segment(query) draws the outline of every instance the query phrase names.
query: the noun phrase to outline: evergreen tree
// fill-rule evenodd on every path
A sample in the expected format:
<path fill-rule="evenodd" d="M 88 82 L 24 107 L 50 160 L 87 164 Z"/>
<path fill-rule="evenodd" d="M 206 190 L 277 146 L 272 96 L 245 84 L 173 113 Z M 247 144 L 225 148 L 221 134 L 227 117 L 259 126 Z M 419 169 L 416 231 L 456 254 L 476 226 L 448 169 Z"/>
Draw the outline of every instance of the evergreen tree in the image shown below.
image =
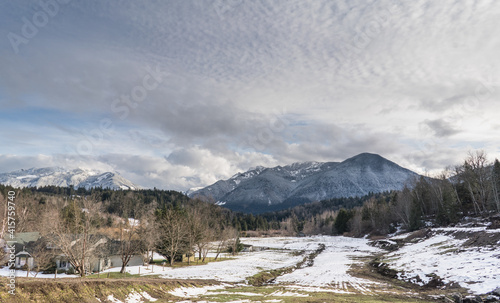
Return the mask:
<path fill-rule="evenodd" d="M 500 161 L 496 158 L 493 166 L 492 177 L 492 178 L 493 200 L 495 204 L 496 212 L 500 212 Z"/>
<path fill-rule="evenodd" d="M 411 209 L 409 225 L 409 231 L 414 231 L 419 229 L 422 225 L 422 219 L 421 221 L 422 215 L 422 210 L 421 206 L 420 206 L 417 198 L 414 198 L 413 201 Z"/>
<path fill-rule="evenodd" d="M 349 230 L 348 222 L 352 217 L 352 213 L 347 210 L 343 208 L 339 211 L 339 212 L 335 220 L 334 226 L 336 230 L 339 234 L 343 234 L 344 232 L 348 232 Z"/>

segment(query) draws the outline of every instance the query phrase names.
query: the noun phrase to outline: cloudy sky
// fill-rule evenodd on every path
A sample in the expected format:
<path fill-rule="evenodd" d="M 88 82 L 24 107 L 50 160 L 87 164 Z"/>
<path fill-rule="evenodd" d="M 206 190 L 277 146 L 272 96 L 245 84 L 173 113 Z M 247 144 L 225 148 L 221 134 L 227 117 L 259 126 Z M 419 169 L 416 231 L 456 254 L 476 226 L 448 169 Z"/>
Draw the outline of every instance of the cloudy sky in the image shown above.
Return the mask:
<path fill-rule="evenodd" d="M 340 161 L 363 152 L 377 153 L 419 173 L 439 171 L 462 160 L 469 150 L 482 149 L 493 159 L 500 156 L 500 55 L 500 1 L 476 0 L 405 1 L 387 0 L 286 0 L 128 1 L 70 0 L 14 1 L 0 0 L 0 173 L 24 168 L 54 166 L 85 167 L 116 171 L 141 186 L 180 190 L 206 185 L 257 165 L 272 166 L 302 161 Z"/>

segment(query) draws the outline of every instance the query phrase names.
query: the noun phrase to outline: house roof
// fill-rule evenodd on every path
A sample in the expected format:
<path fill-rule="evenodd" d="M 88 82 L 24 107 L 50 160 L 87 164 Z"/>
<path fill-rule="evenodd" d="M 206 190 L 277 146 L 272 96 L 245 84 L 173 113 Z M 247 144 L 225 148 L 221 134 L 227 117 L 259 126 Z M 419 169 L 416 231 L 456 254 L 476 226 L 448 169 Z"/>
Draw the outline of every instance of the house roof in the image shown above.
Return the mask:
<path fill-rule="evenodd" d="M 19 244 L 23 245 L 29 243 L 27 242 L 37 241 L 40 237 L 40 233 L 38 232 L 27 232 L 23 233 L 16 233 L 14 239 L 9 240 L 11 241 L 15 241 Z"/>
<path fill-rule="evenodd" d="M 20 251 L 22 252 L 18 252 L 16 255 L 16 257 L 31 257 L 31 256 L 28 252 L 24 251 Z"/>

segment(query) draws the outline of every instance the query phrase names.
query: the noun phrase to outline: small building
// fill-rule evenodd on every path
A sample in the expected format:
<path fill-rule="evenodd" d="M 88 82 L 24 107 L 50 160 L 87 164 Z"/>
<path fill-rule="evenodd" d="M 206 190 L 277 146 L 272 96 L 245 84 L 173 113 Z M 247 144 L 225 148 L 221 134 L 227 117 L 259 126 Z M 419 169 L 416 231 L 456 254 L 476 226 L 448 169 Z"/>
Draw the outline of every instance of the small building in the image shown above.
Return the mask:
<path fill-rule="evenodd" d="M 14 246 L 15 260 L 15 266 L 17 269 L 21 268 L 26 265 L 33 269 L 35 262 L 33 258 L 26 250 L 30 245 L 40 239 L 40 233 L 36 232 L 27 232 L 23 233 L 15 233 L 14 238 L 10 238 L 10 234 L 6 233 L 5 239 L 0 239 L 0 247 L 6 254 L 8 251 L 7 246 L 8 242 L 12 242 Z M 3 259 L 0 260 L 0 265 L 6 264 L 9 260 L 9 255 L 5 254 Z"/>
<path fill-rule="evenodd" d="M 29 268 L 27 269 L 32 269 L 34 266 L 34 260 L 33 258 L 29 253 L 24 250 L 23 250 L 15 254 L 15 268 L 18 269 L 22 268 L 26 266 Z"/>

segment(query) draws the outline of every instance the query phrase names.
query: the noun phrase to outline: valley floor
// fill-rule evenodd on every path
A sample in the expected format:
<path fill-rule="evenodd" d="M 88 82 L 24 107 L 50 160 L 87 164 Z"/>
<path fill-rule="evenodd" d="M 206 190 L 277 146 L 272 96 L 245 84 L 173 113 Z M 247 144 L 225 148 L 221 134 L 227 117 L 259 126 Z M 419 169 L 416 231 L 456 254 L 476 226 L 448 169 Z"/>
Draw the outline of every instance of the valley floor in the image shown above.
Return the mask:
<path fill-rule="evenodd" d="M 242 243 L 253 245 L 254 252 L 245 252 L 228 260 L 201 265 L 181 267 L 129 267 L 126 272 L 142 276 L 135 280 L 148 279 L 159 285 L 164 281 L 185 281 L 185 284 L 171 284 L 167 287 L 153 287 L 149 290 L 144 287 L 127 287 L 128 291 L 110 289 L 97 293 L 87 292 L 96 300 L 84 302 L 124 302 L 129 303 L 150 302 L 290 302 L 446 302 L 445 295 L 449 298 L 452 293 L 459 293 L 463 296 L 490 294 L 490 299 L 496 299 L 491 292 L 500 287 L 500 229 L 488 229 L 484 227 L 443 228 L 429 229 L 376 241 L 355 238 L 326 236 L 266 238 L 243 238 Z M 8 298 L 0 292 L 0 302 Z M 65 279 L 78 284 L 78 279 Z M 31 283 L 19 278 L 21 283 Z"/>

